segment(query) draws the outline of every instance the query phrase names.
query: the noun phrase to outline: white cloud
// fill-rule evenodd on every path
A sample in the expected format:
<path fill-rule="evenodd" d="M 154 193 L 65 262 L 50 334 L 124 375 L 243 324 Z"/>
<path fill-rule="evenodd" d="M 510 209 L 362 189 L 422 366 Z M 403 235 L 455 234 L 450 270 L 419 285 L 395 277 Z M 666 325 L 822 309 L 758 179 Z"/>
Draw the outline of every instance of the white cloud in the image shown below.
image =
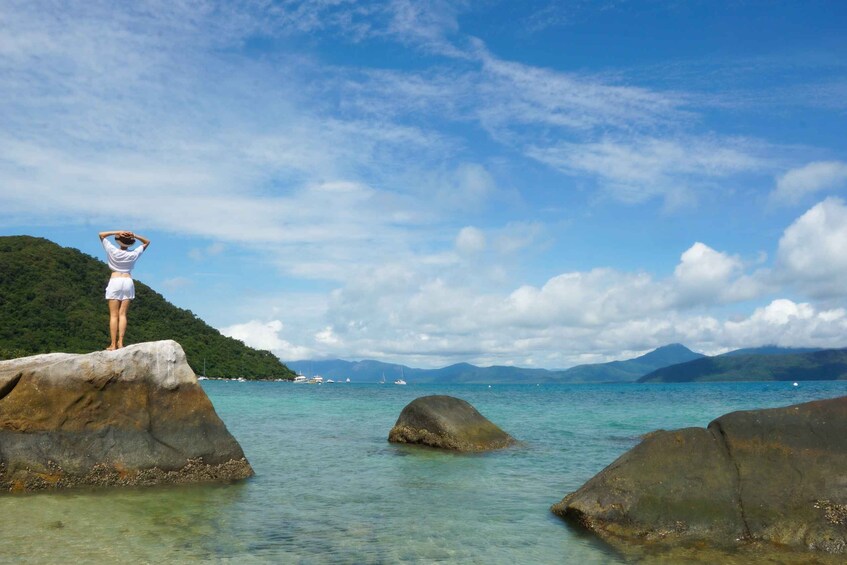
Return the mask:
<path fill-rule="evenodd" d="M 820 161 L 810 163 L 802 167 L 790 170 L 777 178 L 776 188 L 770 196 L 775 201 L 787 204 L 792 204 L 797 202 L 808 195 L 827 190 L 839 189 L 847 186 L 847 163 L 836 161 Z"/>
<path fill-rule="evenodd" d="M 553 145 L 530 147 L 527 153 L 532 157 L 568 174 L 576 176 L 587 174 L 597 178 L 600 185 L 612 195 L 625 202 L 637 203 L 658 196 L 664 196 L 672 200 L 682 198 L 679 193 L 707 187 L 716 180 L 743 173 L 760 171 L 766 168 L 766 161 L 757 155 L 757 149 L 744 140 L 699 138 L 674 140 L 651 137 L 617 140 L 607 139 L 597 142 L 582 143 L 562 142 Z"/>
<path fill-rule="evenodd" d="M 727 283 L 728 279 L 739 271 L 742 265 L 740 259 L 736 257 L 731 257 L 719 252 L 700 242 L 697 242 L 682 254 L 680 261 L 674 272 L 676 279 L 685 287 L 696 289 L 705 288 L 708 292 L 717 286 L 723 286 Z"/>
<path fill-rule="evenodd" d="M 462 254 L 475 254 L 484 250 L 486 246 L 486 238 L 484 233 L 479 229 L 472 226 L 468 226 L 461 229 L 456 238 L 456 249 Z"/>
<path fill-rule="evenodd" d="M 845 347 L 844 335 L 847 330 L 847 311 L 843 308 L 820 310 L 808 303 L 796 303 L 787 299 L 778 299 L 763 307 L 757 308 L 749 318 L 739 321 L 727 321 L 724 325 L 724 343 L 729 344 L 742 343 L 748 346 L 757 346 L 773 344 L 789 347 Z"/>
<path fill-rule="evenodd" d="M 476 53 L 483 66 L 482 81 L 479 86 L 484 102 L 478 113 L 482 123 L 490 129 L 497 130 L 523 124 L 554 126 L 576 131 L 586 131 L 595 128 L 629 128 L 667 123 L 672 119 L 680 119 L 686 114 L 678 108 L 683 104 L 678 97 L 637 87 L 610 85 L 601 80 L 522 64 L 501 59 L 492 54 L 481 42 L 476 42 Z"/>
<path fill-rule="evenodd" d="M 843 306 L 823 307 L 779 297 L 745 317 L 736 308 L 780 290 L 777 271 L 762 268 L 760 256 L 749 262 L 696 241 L 682 253 L 672 275 L 661 279 L 646 273 L 601 269 L 563 273 L 538 286 L 524 284 L 505 293 L 503 285 L 486 291 L 474 286 L 470 271 L 458 271 L 454 278 L 442 262 L 435 271 L 426 263 L 386 264 L 335 291 L 327 313 L 339 350 L 386 359 L 402 358 L 426 366 L 438 366 L 461 360 L 494 364 L 529 359 L 543 367 L 568 366 L 582 361 L 587 350 L 600 359 L 610 359 L 622 351 L 640 352 L 672 342 L 682 342 L 697 350 L 716 353 L 735 348 L 770 344 L 830 347 L 842 346 L 847 315 Z M 822 226 L 813 213 L 800 219 L 787 230 L 780 249 L 781 257 L 793 241 L 802 249 L 810 244 L 804 239 L 796 240 L 797 226 Z M 820 209 L 835 207 L 839 213 L 844 207 L 840 202 L 828 201 Z M 831 214 L 823 224 L 846 225 L 827 211 Z M 823 235 L 815 228 L 814 237 Z"/>
<path fill-rule="evenodd" d="M 567 273 L 551 278 L 540 288 L 526 285 L 512 292 L 500 307 L 502 322 L 527 327 L 535 327 L 553 325 L 597 327 L 613 322 L 643 315 L 647 312 L 666 309 L 668 299 L 648 274 L 627 274 L 608 269 L 595 269 L 588 272 L 577 272 Z"/>
<path fill-rule="evenodd" d="M 425 2 L 414 0 L 390 0 L 387 5 L 391 17 L 386 31 L 405 42 L 419 45 L 428 51 L 454 57 L 460 57 L 465 55 L 450 42 L 448 36 L 458 31 L 457 14 L 468 3 L 464 0 L 432 0 Z"/>
<path fill-rule="evenodd" d="M 847 206 L 842 199 L 830 197 L 814 206 L 787 228 L 779 242 L 777 265 L 780 274 L 786 282 L 815 297 L 824 298 L 843 297 L 847 296 L 847 287 L 844 282 L 847 278 Z"/>
<path fill-rule="evenodd" d="M 678 305 L 685 306 L 700 304 L 716 304 L 740 301 L 758 297 L 763 291 L 764 282 L 754 275 L 743 274 L 744 264 L 741 258 L 717 251 L 698 241 L 683 253 L 674 272 L 674 284 Z"/>
<path fill-rule="evenodd" d="M 700 119 L 689 95 L 503 59 L 462 31 L 459 18 L 470 2 L 392 0 L 369 3 L 317 0 L 233 4 L 208 1 L 118 3 L 94 0 L 80 3 L 17 2 L 0 4 L 0 188 L 0 221 L 64 224 L 130 222 L 140 229 L 207 238 L 214 244 L 188 252 L 193 258 L 225 257 L 262 245 L 262 268 L 272 280 L 278 269 L 303 287 L 317 288 L 308 300 L 289 295 L 273 304 L 262 303 L 223 332 L 292 360 L 309 356 L 402 357 L 428 366 L 460 360 L 495 363 L 529 359 L 541 366 L 562 366 L 588 359 L 602 360 L 622 351 L 635 352 L 674 341 L 717 348 L 772 338 L 786 303 L 728 325 L 725 312 L 740 302 L 765 295 L 768 273 L 752 273 L 741 257 L 697 242 L 683 253 L 672 277 L 602 268 L 563 272 L 552 253 L 541 266 L 524 260 L 555 240 L 554 230 L 521 195 L 483 219 L 508 190 L 536 197 L 537 192 L 595 183 L 617 200 L 631 203 L 661 197 L 671 205 L 694 200 L 700 191 L 731 188 L 741 175 L 774 173 L 767 143 L 691 131 Z M 833 199 L 814 207 L 786 231 L 779 248 L 777 273 L 807 296 L 839 299 L 847 271 L 844 203 Z M 353 43 L 373 38 L 425 52 L 414 70 L 330 65 L 309 48 L 327 38 L 318 31 Z M 837 187 L 845 181 L 841 162 L 816 162 L 781 176 L 776 189 L 792 198 Z M 830 343 L 843 319 L 843 311 L 800 302 L 789 323 L 804 340 Z M 253 56 L 253 40 L 271 45 L 281 36 L 286 49 Z M 177 277 L 164 283 L 166 288 L 184 283 Z M 288 41 L 310 33 L 308 42 Z"/>
<path fill-rule="evenodd" d="M 341 345 L 341 341 L 337 335 L 335 334 L 334 330 L 330 325 L 315 334 L 315 341 L 323 345 L 332 347 L 336 347 Z"/>
<path fill-rule="evenodd" d="M 252 320 L 245 323 L 233 325 L 219 329 L 223 335 L 237 339 L 249 346 L 264 350 L 270 350 L 282 359 L 289 360 L 307 359 L 312 356 L 313 351 L 305 347 L 295 345 L 279 336 L 285 327 L 280 320 L 274 320 L 267 322 L 262 322 L 258 320 Z"/>

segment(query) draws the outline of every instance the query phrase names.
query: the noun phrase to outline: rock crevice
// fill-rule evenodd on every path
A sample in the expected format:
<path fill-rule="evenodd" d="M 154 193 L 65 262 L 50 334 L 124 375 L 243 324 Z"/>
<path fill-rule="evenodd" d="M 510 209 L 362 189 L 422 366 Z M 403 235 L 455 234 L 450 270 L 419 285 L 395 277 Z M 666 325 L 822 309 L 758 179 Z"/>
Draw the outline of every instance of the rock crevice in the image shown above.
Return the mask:
<path fill-rule="evenodd" d="M 742 491 L 741 476 L 740 470 L 738 465 L 734 458 L 726 437 L 725 433 L 718 422 L 712 422 L 707 428 L 720 446 L 728 462 L 735 471 L 733 478 L 733 488 L 743 528 L 743 539 L 750 539 L 751 535 L 744 508 L 744 499 Z"/>
<path fill-rule="evenodd" d="M 0 385 L 0 401 L 13 391 L 20 381 L 24 373 L 19 372 L 5 382 Z"/>

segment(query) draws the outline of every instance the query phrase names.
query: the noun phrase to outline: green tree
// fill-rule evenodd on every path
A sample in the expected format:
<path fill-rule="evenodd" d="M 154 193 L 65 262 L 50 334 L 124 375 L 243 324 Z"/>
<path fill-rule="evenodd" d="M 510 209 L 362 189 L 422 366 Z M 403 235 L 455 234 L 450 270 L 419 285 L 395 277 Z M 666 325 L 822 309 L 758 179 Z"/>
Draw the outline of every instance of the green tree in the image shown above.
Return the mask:
<path fill-rule="evenodd" d="M 46 239 L 23 236 L 0 237 L 0 360 L 51 352 L 84 353 L 102 349 L 108 341 L 108 311 L 102 295 L 110 273 L 105 263 L 75 249 L 62 247 Z M 269 351 L 252 349 L 238 340 L 224 336 L 189 311 L 170 304 L 158 293 L 143 283 L 136 281 L 136 297 L 132 309 L 126 344 L 169 339 L 179 342 L 184 350 L 189 364 L 196 373 L 203 374 L 204 362 L 206 375 L 210 377 L 242 377 L 250 379 L 293 379 L 294 373 Z"/>

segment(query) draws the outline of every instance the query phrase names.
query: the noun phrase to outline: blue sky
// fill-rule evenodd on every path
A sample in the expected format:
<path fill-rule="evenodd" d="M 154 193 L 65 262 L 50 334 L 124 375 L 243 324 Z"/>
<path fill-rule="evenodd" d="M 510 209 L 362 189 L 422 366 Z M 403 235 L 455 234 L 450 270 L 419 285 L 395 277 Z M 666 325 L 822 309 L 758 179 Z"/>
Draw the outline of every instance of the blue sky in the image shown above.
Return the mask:
<path fill-rule="evenodd" d="M 98 230 L 129 228 L 154 240 L 134 275 L 224 332 L 289 360 L 328 357 L 377 359 L 430 368 L 460 361 L 554 368 L 630 357 L 674 341 L 707 353 L 767 344 L 838 347 L 847 345 L 847 30 L 847 4 L 836 1 L 381 1 L 323 0 L 238 3 L 207 1 L 93 2 L 12 1 L 0 3 L 0 235 L 25 234 L 44 237 L 99 257 Z"/>

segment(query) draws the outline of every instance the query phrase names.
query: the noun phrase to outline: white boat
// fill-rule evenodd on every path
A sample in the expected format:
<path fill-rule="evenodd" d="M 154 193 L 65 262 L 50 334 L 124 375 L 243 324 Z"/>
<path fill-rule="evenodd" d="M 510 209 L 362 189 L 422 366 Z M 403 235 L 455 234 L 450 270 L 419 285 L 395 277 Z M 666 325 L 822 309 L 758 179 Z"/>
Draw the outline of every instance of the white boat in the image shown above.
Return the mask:
<path fill-rule="evenodd" d="M 385 384 L 385 377 L 383 372 L 382 375 L 382 380 L 381 378 L 380 384 Z"/>
<path fill-rule="evenodd" d="M 323 378 L 320 376 L 314 376 L 306 382 L 310 384 L 323 384 Z"/>
<path fill-rule="evenodd" d="M 293 381 L 295 383 L 306 383 L 308 378 L 303 375 L 296 375 Z"/>
<path fill-rule="evenodd" d="M 326 380 L 325 383 L 330 384 L 334 383 L 336 382 L 332 379 L 330 378 Z"/>
<path fill-rule="evenodd" d="M 344 382 L 349 383 L 351 382 L 350 378 L 346 378 L 346 381 Z"/>
<path fill-rule="evenodd" d="M 408 383 L 404 380 L 404 376 L 402 366 L 401 369 L 401 376 L 400 378 L 395 380 L 394 383 L 396 385 L 405 385 Z"/>

